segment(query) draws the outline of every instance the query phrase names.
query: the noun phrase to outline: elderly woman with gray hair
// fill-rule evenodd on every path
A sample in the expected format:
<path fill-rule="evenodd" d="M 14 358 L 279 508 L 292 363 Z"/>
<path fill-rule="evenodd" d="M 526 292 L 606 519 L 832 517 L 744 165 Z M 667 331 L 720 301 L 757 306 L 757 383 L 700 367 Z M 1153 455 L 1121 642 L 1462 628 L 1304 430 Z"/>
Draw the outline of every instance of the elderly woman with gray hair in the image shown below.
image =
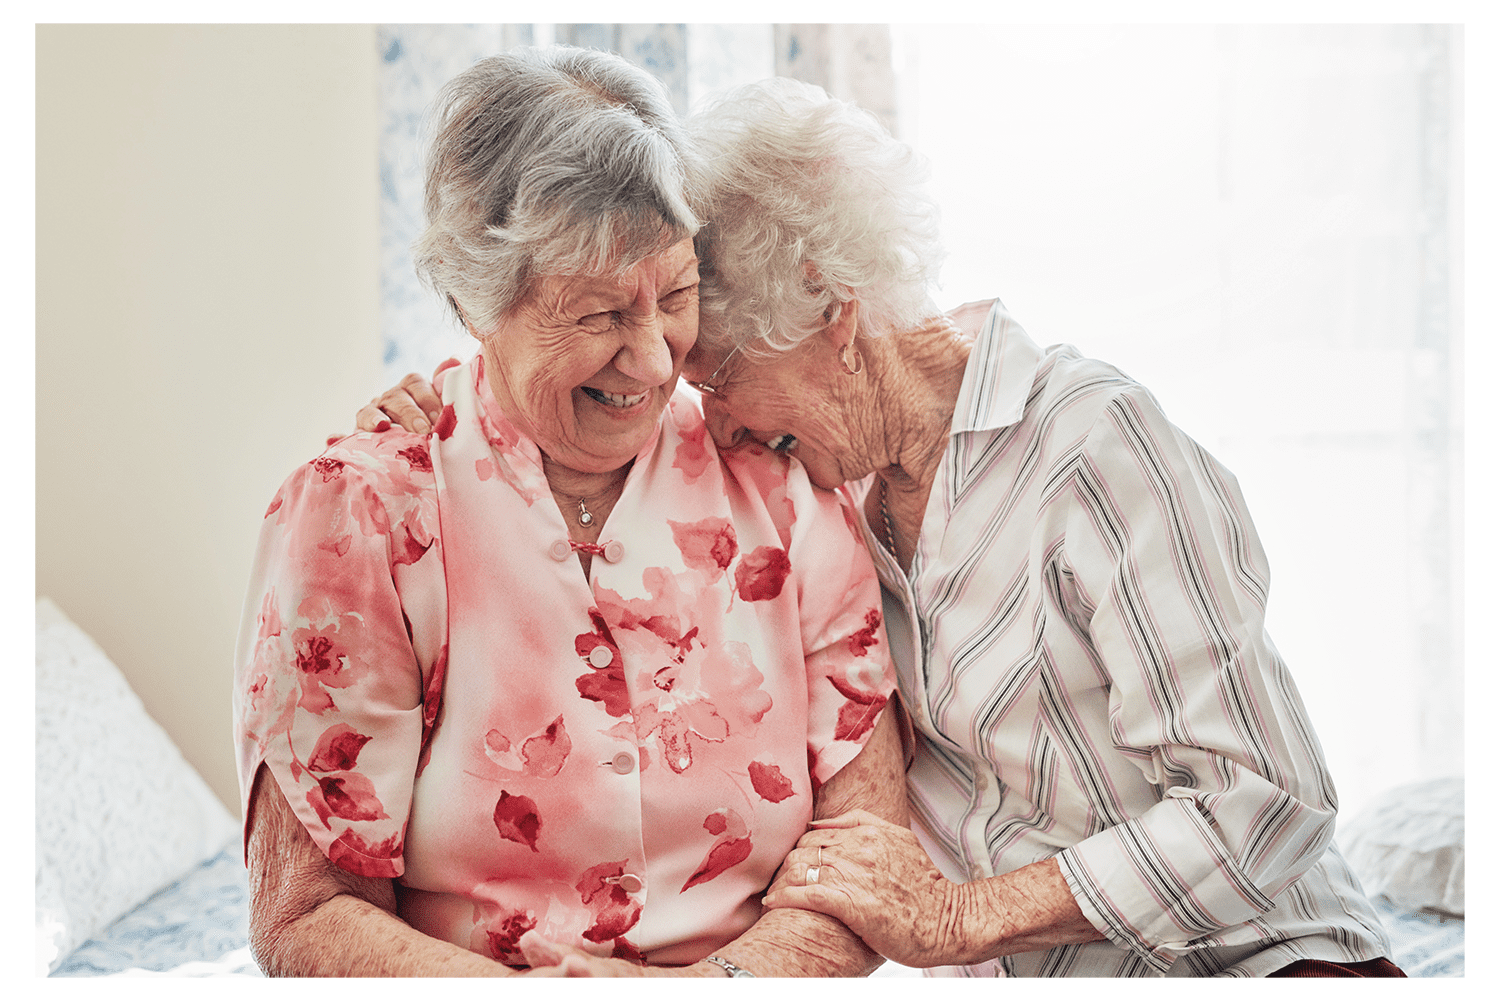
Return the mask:
<path fill-rule="evenodd" d="M 762 914 L 760 896 L 810 820 L 864 808 L 904 823 L 898 738 L 885 704 L 895 684 L 880 623 L 878 584 L 847 497 L 813 489 L 801 467 L 768 448 L 721 454 L 707 435 L 696 393 L 678 389 L 678 373 L 696 338 L 699 284 L 691 194 L 700 167 L 658 84 L 617 57 L 571 49 L 522 51 L 479 62 L 445 89 L 426 179 L 428 228 L 416 248 L 418 267 L 480 343 L 476 357 L 447 375 L 431 433 L 357 434 L 336 442 L 287 480 L 266 511 L 237 651 L 234 715 L 252 892 L 251 941 L 265 971 L 283 975 L 508 975 L 519 970 L 600 975 L 831 975 L 868 973 L 879 960 L 839 921 L 803 910 Z"/>
<path fill-rule="evenodd" d="M 793 81 L 774 80 L 744 90 L 689 123 L 714 175 L 695 207 L 707 221 L 696 240 L 704 266 L 702 325 L 684 372 L 702 392 L 709 429 L 720 448 L 767 446 L 796 457 L 818 487 L 857 486 L 862 534 L 880 573 L 902 700 L 916 731 L 908 780 L 912 830 L 860 811 L 813 823 L 765 899 L 773 913 L 801 907 L 839 918 L 882 954 L 905 964 L 976 976 L 1400 976 L 1379 921 L 1331 841 L 1337 799 L 1315 734 L 1291 677 L 1263 629 L 1269 570 L 1233 476 L 1165 418 L 1149 392 L 1123 374 L 1064 345 L 1039 348 L 996 300 L 940 315 L 926 295 L 940 253 L 917 158 L 857 108 Z M 415 401 L 398 392 L 383 399 L 392 414 L 411 420 Z"/>

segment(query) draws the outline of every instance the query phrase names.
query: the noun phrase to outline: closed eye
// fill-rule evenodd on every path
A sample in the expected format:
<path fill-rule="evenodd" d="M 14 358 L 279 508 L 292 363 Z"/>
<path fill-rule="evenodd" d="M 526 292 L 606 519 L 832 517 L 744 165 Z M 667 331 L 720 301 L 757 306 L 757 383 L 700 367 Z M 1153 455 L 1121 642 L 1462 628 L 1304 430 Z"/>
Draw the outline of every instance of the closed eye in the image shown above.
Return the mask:
<path fill-rule="evenodd" d="M 699 287 L 697 282 L 672 291 L 660 300 L 661 306 L 671 311 L 679 310 L 688 306 L 696 299 Z"/>
<path fill-rule="evenodd" d="M 602 333 L 614 327 L 620 321 L 620 314 L 616 310 L 585 315 L 579 320 L 579 324 L 592 333 Z"/>

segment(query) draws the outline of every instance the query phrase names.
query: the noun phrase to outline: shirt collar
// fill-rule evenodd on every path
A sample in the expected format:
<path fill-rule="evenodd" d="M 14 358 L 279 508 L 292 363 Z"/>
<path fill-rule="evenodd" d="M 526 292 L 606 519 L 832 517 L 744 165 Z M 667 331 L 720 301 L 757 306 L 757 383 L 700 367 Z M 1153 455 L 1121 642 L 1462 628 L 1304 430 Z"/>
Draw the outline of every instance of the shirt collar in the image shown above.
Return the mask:
<path fill-rule="evenodd" d="M 997 299 L 974 342 L 966 367 L 955 409 L 951 434 L 1003 428 L 1020 420 L 1037 371 L 1043 358 L 1043 351 L 1012 318 L 1002 303 Z"/>

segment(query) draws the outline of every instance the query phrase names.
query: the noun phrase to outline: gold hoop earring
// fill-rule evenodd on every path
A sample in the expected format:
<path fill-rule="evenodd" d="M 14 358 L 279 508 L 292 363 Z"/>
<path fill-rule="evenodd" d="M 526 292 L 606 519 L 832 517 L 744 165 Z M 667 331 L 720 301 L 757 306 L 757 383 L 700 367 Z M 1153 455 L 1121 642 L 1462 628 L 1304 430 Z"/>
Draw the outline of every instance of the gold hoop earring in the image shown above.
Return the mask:
<path fill-rule="evenodd" d="M 846 353 L 850 350 L 851 344 L 847 344 L 840 347 L 839 352 L 839 359 L 847 375 L 854 376 L 860 374 L 863 370 L 864 366 L 862 357 L 858 351 L 854 351 L 855 365 L 851 366 L 846 357 Z"/>

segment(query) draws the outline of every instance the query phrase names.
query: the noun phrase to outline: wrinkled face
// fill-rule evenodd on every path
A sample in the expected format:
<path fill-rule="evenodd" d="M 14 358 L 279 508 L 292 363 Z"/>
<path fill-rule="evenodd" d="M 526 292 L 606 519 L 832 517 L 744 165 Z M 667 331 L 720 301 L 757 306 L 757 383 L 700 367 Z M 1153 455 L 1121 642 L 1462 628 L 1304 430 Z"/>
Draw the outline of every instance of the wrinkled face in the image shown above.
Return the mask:
<path fill-rule="evenodd" d="M 482 339 L 488 382 L 500 408 L 552 461 L 581 472 L 599 473 L 617 470 L 633 459 L 651 437 L 674 389 L 685 358 L 696 338 L 698 315 L 698 266 L 691 239 L 684 239 L 618 277 L 557 276 L 540 278 L 494 331 Z"/>
<path fill-rule="evenodd" d="M 727 355 L 700 350 L 690 351 L 684 370 L 685 377 L 702 391 L 705 417 L 714 442 L 723 450 L 751 439 L 800 459 L 814 485 L 831 490 L 851 479 L 859 479 L 873 470 L 862 457 L 859 438 L 845 416 L 858 406 L 854 381 L 844 374 L 830 341 L 814 335 L 797 347 L 768 360 L 750 359 L 739 353 Z"/>

